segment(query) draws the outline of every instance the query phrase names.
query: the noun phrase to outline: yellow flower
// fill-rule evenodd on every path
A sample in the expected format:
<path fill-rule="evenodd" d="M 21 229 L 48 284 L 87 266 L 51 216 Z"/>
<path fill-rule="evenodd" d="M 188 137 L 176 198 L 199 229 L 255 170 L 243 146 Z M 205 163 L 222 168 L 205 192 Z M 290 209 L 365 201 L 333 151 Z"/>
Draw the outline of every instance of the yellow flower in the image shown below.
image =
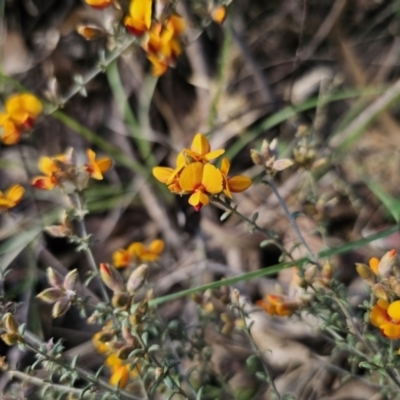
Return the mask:
<path fill-rule="evenodd" d="M 0 190 L 0 212 L 3 211 L 8 210 L 16 206 L 21 200 L 25 191 L 23 187 L 19 185 L 13 185 L 3 194 Z"/>
<path fill-rule="evenodd" d="M 39 163 L 39 170 L 45 175 L 32 178 L 32 185 L 36 188 L 43 190 L 52 190 L 59 182 L 59 178 L 63 172 L 63 164 L 66 165 L 68 161 L 67 155 L 63 154 L 50 158 L 46 156 L 40 158 Z"/>
<path fill-rule="evenodd" d="M 226 7 L 222 5 L 219 5 L 213 9 L 211 13 L 211 17 L 216 23 L 221 24 L 223 23 L 226 17 L 227 11 Z"/>
<path fill-rule="evenodd" d="M 5 113 L 0 113 L 0 126 L 3 130 L 3 134 L 1 139 L 4 144 L 14 144 L 19 141 L 23 132 L 32 128 L 37 117 L 41 114 L 43 107 L 40 101 L 33 95 L 29 93 L 14 94 L 8 98 L 5 104 Z"/>
<path fill-rule="evenodd" d="M 151 25 L 152 9 L 152 0 L 131 0 L 129 10 L 129 15 L 124 18 L 124 24 L 129 33 L 135 36 L 142 36 L 145 32 L 149 30 Z"/>
<path fill-rule="evenodd" d="M 103 173 L 107 172 L 111 167 L 112 165 L 112 161 L 111 159 L 106 157 L 96 160 L 96 154 L 93 150 L 89 149 L 87 150 L 87 154 L 89 161 L 89 163 L 85 165 L 86 169 L 86 170 L 93 179 L 102 180 L 103 178 Z"/>
<path fill-rule="evenodd" d="M 185 158 L 183 152 L 180 152 L 176 159 L 176 165 L 175 169 L 167 167 L 154 167 L 152 171 L 154 177 L 159 181 L 166 184 L 171 192 L 176 193 L 180 193 L 183 191 L 179 185 L 179 177 L 181 172 L 186 165 Z"/>
<path fill-rule="evenodd" d="M 127 267 L 131 262 L 136 261 L 144 261 L 151 262 L 156 261 L 159 257 L 164 248 L 164 242 L 160 239 L 152 241 L 147 248 L 143 243 L 135 242 L 129 245 L 127 249 L 119 249 L 113 253 L 113 263 L 116 268 L 120 268 Z"/>
<path fill-rule="evenodd" d="M 250 187 L 252 183 L 251 179 L 245 176 L 239 175 L 228 178 L 228 174 L 230 169 L 230 163 L 227 158 L 223 158 L 221 165 L 221 171 L 223 179 L 224 192 L 229 198 L 233 198 L 231 192 L 235 193 L 244 191 Z"/>
<path fill-rule="evenodd" d="M 113 3 L 113 0 L 85 0 L 86 4 L 96 9 L 103 9 L 109 6 Z"/>
<path fill-rule="evenodd" d="M 372 307 L 370 315 L 370 322 L 381 330 L 382 334 L 390 339 L 400 339 L 400 300 L 395 301 L 391 303 L 381 299 L 379 299 L 376 304 Z"/>
<path fill-rule="evenodd" d="M 197 133 L 194 138 L 191 145 L 191 149 L 184 149 L 184 153 L 190 157 L 195 161 L 199 161 L 205 163 L 209 162 L 209 161 L 218 157 L 226 151 L 224 149 L 220 149 L 212 151 L 209 143 L 206 137 L 202 133 Z"/>
<path fill-rule="evenodd" d="M 97 352 L 100 353 L 104 354 L 108 352 L 109 351 L 109 347 L 107 343 L 105 342 L 100 341 L 99 338 L 103 335 L 103 331 L 98 331 L 92 338 L 92 342 Z"/>
<path fill-rule="evenodd" d="M 196 162 L 190 164 L 182 170 L 179 180 L 179 185 L 185 192 L 190 193 L 189 203 L 198 211 L 205 205 L 209 205 L 209 195 L 214 195 L 222 192 L 223 188 L 223 179 L 221 171 L 211 164 L 204 164 L 200 162 Z"/>

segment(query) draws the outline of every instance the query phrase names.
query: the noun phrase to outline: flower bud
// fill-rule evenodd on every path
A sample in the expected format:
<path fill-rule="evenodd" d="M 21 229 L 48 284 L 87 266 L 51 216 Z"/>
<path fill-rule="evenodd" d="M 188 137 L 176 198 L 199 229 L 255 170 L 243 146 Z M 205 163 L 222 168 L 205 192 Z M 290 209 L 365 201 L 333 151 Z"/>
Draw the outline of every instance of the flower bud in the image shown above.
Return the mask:
<path fill-rule="evenodd" d="M 126 286 L 129 293 L 132 294 L 140 288 L 144 283 L 145 282 L 148 270 L 148 266 L 146 264 L 142 264 L 133 271 L 130 276 L 127 282 Z"/>
<path fill-rule="evenodd" d="M 10 346 L 17 344 L 21 339 L 21 335 L 20 337 L 19 333 L 13 332 L 9 332 L 11 333 L 5 333 L 1 335 L 2 340 L 9 346 Z"/>
<path fill-rule="evenodd" d="M 331 264 L 328 262 L 327 262 L 323 265 L 321 273 L 322 277 L 322 278 L 325 282 L 329 282 L 331 279 L 333 274 L 333 270 Z"/>
<path fill-rule="evenodd" d="M 113 296 L 111 301 L 114 308 L 125 308 L 129 306 L 131 302 L 131 298 L 128 294 L 119 292 L 121 293 L 115 293 Z"/>
<path fill-rule="evenodd" d="M 252 160 L 255 165 L 263 166 L 264 160 L 262 156 L 259 152 L 254 149 L 251 149 L 250 151 L 250 155 Z"/>
<path fill-rule="evenodd" d="M 15 333 L 18 331 L 18 327 L 19 325 L 17 321 L 14 316 L 10 313 L 6 313 L 3 318 L 3 321 L 4 327 L 7 331 L 9 333 Z"/>
<path fill-rule="evenodd" d="M 375 284 L 372 288 L 372 291 L 375 295 L 376 297 L 385 301 L 389 301 L 389 297 L 385 288 L 382 284 L 378 283 L 379 284 Z"/>
<path fill-rule="evenodd" d="M 356 270 L 358 274 L 366 283 L 371 284 L 375 283 L 376 280 L 374 272 L 366 265 L 361 263 L 356 263 Z"/>
<path fill-rule="evenodd" d="M 379 275 L 383 276 L 384 277 L 390 274 L 391 271 L 397 260 L 397 255 L 396 251 L 393 249 L 384 254 L 379 263 L 378 269 Z"/>
<path fill-rule="evenodd" d="M 104 30 L 103 30 L 98 27 L 94 26 L 83 25 L 79 25 L 76 29 L 77 33 L 82 36 L 87 40 L 92 40 L 97 39 L 103 36 L 105 36 L 105 34 Z"/>
<path fill-rule="evenodd" d="M 282 171 L 293 165 L 293 161 L 289 159 L 279 159 L 275 161 L 274 161 L 272 165 L 272 168 L 276 171 Z"/>
<path fill-rule="evenodd" d="M 226 322 L 221 329 L 221 334 L 225 335 L 229 335 L 234 329 L 235 327 L 235 323 L 233 322 Z"/>
<path fill-rule="evenodd" d="M 147 299 L 144 299 L 144 300 L 140 302 L 136 310 L 135 314 L 138 316 L 143 316 L 147 314 L 148 310 L 148 303 Z"/>
<path fill-rule="evenodd" d="M 313 283 L 315 277 L 317 272 L 317 267 L 314 263 L 314 265 L 312 265 L 308 268 L 305 270 L 304 275 L 304 279 L 309 283 Z"/>
<path fill-rule="evenodd" d="M 114 267 L 110 265 L 105 263 L 101 263 L 100 266 L 100 274 L 101 278 L 107 287 L 111 289 L 114 292 L 123 292 L 125 289 L 123 281 L 121 276 L 118 272 Z"/>

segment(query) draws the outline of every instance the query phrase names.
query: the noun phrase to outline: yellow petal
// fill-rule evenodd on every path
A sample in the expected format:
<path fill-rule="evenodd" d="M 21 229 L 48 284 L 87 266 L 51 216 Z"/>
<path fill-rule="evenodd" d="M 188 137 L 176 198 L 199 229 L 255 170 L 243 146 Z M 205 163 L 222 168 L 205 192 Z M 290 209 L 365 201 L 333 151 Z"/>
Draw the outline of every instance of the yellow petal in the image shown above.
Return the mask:
<path fill-rule="evenodd" d="M 387 310 L 388 315 L 394 320 L 399 321 L 400 321 L 400 300 L 397 300 L 390 304 Z"/>
<path fill-rule="evenodd" d="M 208 193 L 213 194 L 217 194 L 223 191 L 223 187 L 222 172 L 213 165 L 209 164 L 205 164 L 203 169 L 202 184 Z"/>
<path fill-rule="evenodd" d="M 161 59 L 156 55 L 149 53 L 147 56 L 148 60 L 151 62 L 152 66 L 152 74 L 154 77 L 158 77 L 162 75 L 166 72 L 168 68 L 168 64 L 165 60 Z"/>
<path fill-rule="evenodd" d="M 129 11 L 129 16 L 125 19 L 124 23 L 131 34 L 136 36 L 140 36 L 149 29 L 151 25 L 152 7 L 152 0 L 131 0 Z"/>
<path fill-rule="evenodd" d="M 0 123 L 0 127 L 1 127 L 0 131 L 2 131 L 1 141 L 5 144 L 7 145 L 11 145 L 15 144 L 19 142 L 21 138 L 21 132 L 16 125 L 10 118 L 6 118 Z"/>
<path fill-rule="evenodd" d="M 163 183 L 166 183 L 174 171 L 172 168 L 166 167 L 155 167 L 152 169 L 152 173 L 155 178 L 159 181 Z"/>
<path fill-rule="evenodd" d="M 206 153 L 204 157 L 207 161 L 208 161 L 216 158 L 225 153 L 225 150 L 223 149 L 219 149 L 214 151 Z"/>
<path fill-rule="evenodd" d="M 57 182 L 55 178 L 53 177 L 44 176 L 40 176 L 32 179 L 32 184 L 35 188 L 43 190 L 52 190 Z"/>
<path fill-rule="evenodd" d="M 18 185 L 14 185 L 10 187 L 5 194 L 5 198 L 15 203 L 16 205 L 21 200 L 25 191 L 25 190 L 22 186 Z"/>
<path fill-rule="evenodd" d="M 371 324 L 379 328 L 383 323 L 386 323 L 390 321 L 387 313 L 385 309 L 382 308 L 377 305 L 376 305 L 372 307 L 370 314 L 370 320 Z"/>
<path fill-rule="evenodd" d="M 89 164 L 91 164 L 95 163 L 96 154 L 93 150 L 89 149 L 86 150 L 88 151 L 86 151 L 89 162 Z"/>
<path fill-rule="evenodd" d="M 181 188 L 185 191 L 192 192 L 190 191 L 195 191 L 202 181 L 204 165 L 200 162 L 197 162 L 190 164 L 184 168 L 180 176 L 179 180 L 179 184 Z M 221 179 L 221 187 L 222 185 L 222 177 Z"/>
<path fill-rule="evenodd" d="M 39 161 L 39 170 L 45 174 L 45 175 L 49 176 L 54 173 L 58 171 L 58 169 L 57 165 L 52 158 L 48 157 L 41 157 Z"/>
<path fill-rule="evenodd" d="M 166 22 L 165 24 L 167 28 L 173 31 L 173 35 L 175 36 L 179 36 L 185 31 L 186 25 L 184 20 L 181 16 L 177 14 L 174 14 L 170 16 L 170 17 Z"/>
<path fill-rule="evenodd" d="M 211 14 L 212 19 L 216 22 L 216 23 L 221 24 L 223 23 L 226 17 L 227 11 L 226 7 L 222 5 L 215 7 Z"/>
<path fill-rule="evenodd" d="M 231 192 L 236 193 L 241 192 L 247 189 L 251 186 L 252 182 L 252 181 L 249 177 L 238 175 L 240 176 L 236 176 L 229 178 L 228 177 L 227 184 Z"/>
<path fill-rule="evenodd" d="M 8 199 L 4 198 L 0 198 L 0 210 L 9 209 L 15 206 L 16 204 Z"/>
<path fill-rule="evenodd" d="M 134 242 L 129 246 L 127 250 L 129 254 L 133 257 L 135 257 L 133 256 L 141 257 L 142 254 L 145 253 L 146 249 L 143 243 L 138 242 Z"/>
<path fill-rule="evenodd" d="M 163 240 L 157 239 L 159 240 L 154 240 L 149 246 L 149 250 L 154 253 L 156 254 L 160 254 L 163 250 L 164 248 L 164 244 Z"/>
<path fill-rule="evenodd" d="M 221 173 L 226 177 L 227 177 L 230 169 L 230 162 L 225 156 L 222 160 L 221 165 Z"/>
<path fill-rule="evenodd" d="M 197 133 L 194 138 L 191 145 L 191 150 L 194 152 L 199 154 L 203 156 L 210 152 L 210 145 L 206 137 L 202 134 L 201 133 Z"/>
<path fill-rule="evenodd" d="M 209 203 L 209 199 L 207 195 L 201 190 L 198 190 L 190 196 L 189 200 L 189 204 L 195 207 L 195 208 L 200 205 L 208 205 Z"/>
<path fill-rule="evenodd" d="M 129 377 L 129 367 L 126 365 L 124 365 L 120 367 L 115 369 L 111 377 L 110 378 L 110 384 L 113 386 L 117 386 L 121 388 L 125 387 L 128 381 Z"/>
<path fill-rule="evenodd" d="M 24 93 L 22 94 L 17 94 L 9 97 L 6 102 L 5 107 L 6 111 L 15 122 L 22 124 L 29 118 L 35 119 L 42 111 L 43 107 L 40 101 L 33 95 L 29 93 Z"/>
<path fill-rule="evenodd" d="M 105 365 L 113 369 L 120 368 L 118 367 L 122 366 L 122 361 L 114 352 L 107 357 L 105 361 Z"/>
<path fill-rule="evenodd" d="M 90 6 L 96 9 L 102 9 L 107 7 L 111 5 L 112 4 L 112 0 L 85 0 L 86 3 Z"/>

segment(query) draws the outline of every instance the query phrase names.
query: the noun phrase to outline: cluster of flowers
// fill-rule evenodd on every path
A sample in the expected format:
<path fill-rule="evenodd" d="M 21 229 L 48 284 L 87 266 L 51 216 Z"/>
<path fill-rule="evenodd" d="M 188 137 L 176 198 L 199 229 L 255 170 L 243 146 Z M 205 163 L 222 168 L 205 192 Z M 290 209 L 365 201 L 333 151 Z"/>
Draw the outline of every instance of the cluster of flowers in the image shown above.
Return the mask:
<path fill-rule="evenodd" d="M 112 164 L 112 160 L 107 157 L 96 159 L 96 154 L 93 150 L 89 149 L 87 151 L 88 162 L 78 167 L 76 164 L 76 157 L 73 149 L 69 149 L 66 153 L 50 157 L 45 156 L 40 158 L 39 163 L 39 170 L 44 174 L 41 176 L 34 177 L 31 184 L 36 188 L 44 190 L 51 190 L 57 186 L 66 193 L 71 193 L 77 190 L 80 191 L 87 187 L 89 177 L 98 180 L 103 180 L 103 174 L 111 168 Z"/>
<path fill-rule="evenodd" d="M 227 158 L 223 158 L 221 164 L 221 168 L 217 168 L 209 162 L 225 153 L 225 149 L 220 149 L 211 151 L 210 145 L 206 137 L 202 133 L 197 133 L 193 140 L 190 149 L 184 149 L 177 156 L 175 169 L 167 167 L 154 167 L 152 172 L 155 178 L 159 181 L 167 185 L 170 191 L 179 195 L 190 194 L 189 203 L 197 212 L 205 205 L 209 204 L 210 196 L 218 195 L 224 193 L 228 198 L 232 198 L 232 193 L 241 192 L 249 188 L 252 183 L 251 179 L 243 175 L 229 177 L 230 163 Z"/>
<path fill-rule="evenodd" d="M 372 308 L 370 312 L 370 320 L 371 324 L 379 328 L 384 336 L 393 340 L 400 338 L 400 270 L 396 267 L 397 257 L 396 251 L 392 249 L 383 256 L 380 260 L 374 257 L 369 260 L 369 265 L 361 264 L 356 264 L 357 271 L 360 276 L 371 288 L 372 292 L 377 298 L 377 302 Z"/>
<path fill-rule="evenodd" d="M 173 66 L 182 51 L 181 41 L 181 37 L 185 29 L 185 24 L 182 17 L 177 14 L 172 12 L 168 15 L 164 15 L 161 20 L 157 20 L 152 16 L 153 0 L 131 0 L 128 12 L 123 19 L 123 23 L 129 33 L 137 37 L 142 37 L 141 45 L 153 67 L 152 72 L 154 76 L 161 76 L 166 72 L 169 66 Z M 103 9 L 113 5 L 119 7 L 116 1 L 112 0 L 84 0 L 88 5 L 96 9 Z M 77 30 L 88 40 L 97 37 L 97 28 L 81 27 Z"/>
<path fill-rule="evenodd" d="M 11 145 L 18 143 L 21 139 L 23 133 L 27 132 L 33 128 L 36 118 L 42 113 L 43 107 L 40 101 L 33 95 L 29 93 L 23 93 L 21 94 L 14 94 L 7 98 L 5 104 L 5 112 L 0 113 L 0 126 L 2 133 L 1 138 L 2 144 Z"/>

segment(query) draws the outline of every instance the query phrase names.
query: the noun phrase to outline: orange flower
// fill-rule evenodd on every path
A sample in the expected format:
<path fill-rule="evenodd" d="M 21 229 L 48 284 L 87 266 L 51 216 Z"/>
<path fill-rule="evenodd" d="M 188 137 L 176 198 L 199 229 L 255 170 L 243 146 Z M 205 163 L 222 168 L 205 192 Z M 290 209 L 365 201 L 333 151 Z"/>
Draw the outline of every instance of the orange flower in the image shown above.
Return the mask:
<path fill-rule="evenodd" d="M 103 9 L 109 6 L 113 3 L 113 0 L 85 0 L 86 4 L 87 4 L 93 8 L 98 9 Z"/>
<path fill-rule="evenodd" d="M 9 97 L 5 104 L 5 113 L 0 113 L 0 126 L 3 130 L 3 134 L 1 139 L 3 143 L 8 145 L 17 143 L 20 139 L 23 132 L 33 127 L 35 120 L 41 113 L 43 109 L 41 102 L 33 95 L 28 93 L 21 94 L 16 94 Z"/>
<path fill-rule="evenodd" d="M 230 163 L 227 158 L 223 158 L 221 165 L 221 171 L 223 178 L 224 193 L 230 198 L 232 198 L 231 192 L 235 193 L 244 191 L 250 187 L 252 183 L 251 179 L 245 176 L 239 175 L 228 178 L 228 174 L 230 169 Z"/>
<path fill-rule="evenodd" d="M 65 153 L 51 158 L 46 156 L 40 158 L 39 163 L 39 169 L 45 176 L 37 176 L 32 179 L 32 185 L 36 188 L 43 190 L 52 190 L 55 186 L 59 184 L 59 178 L 62 174 L 65 167 L 68 163 L 68 157 Z"/>
<path fill-rule="evenodd" d="M 256 304 L 265 310 L 268 314 L 273 315 L 284 316 L 288 316 L 298 309 L 299 304 L 293 301 L 288 301 L 284 296 L 280 295 L 273 295 L 269 294 L 263 300 L 258 300 Z"/>
<path fill-rule="evenodd" d="M 152 241 L 147 248 L 143 243 L 135 242 L 129 245 L 127 249 L 119 249 L 113 253 L 113 263 L 116 268 L 121 268 L 126 267 L 132 262 L 137 260 L 151 262 L 156 261 L 159 257 L 164 248 L 164 242 L 160 239 Z"/>
<path fill-rule="evenodd" d="M 221 24 L 223 23 L 226 17 L 227 11 L 226 7 L 222 5 L 219 5 L 213 9 L 211 13 L 211 17 L 216 23 Z"/>
<path fill-rule="evenodd" d="M 209 195 L 213 195 L 221 193 L 223 189 L 223 179 L 221 171 L 211 164 L 204 164 L 200 162 L 195 162 L 184 168 L 179 179 L 179 185 L 185 192 L 190 193 L 189 203 L 198 211 L 205 205 L 209 205 Z"/>
<path fill-rule="evenodd" d="M 183 152 L 180 152 L 176 159 L 176 165 L 175 169 L 167 167 L 154 167 L 152 171 L 154 177 L 159 181 L 166 184 L 171 192 L 176 193 L 181 193 L 182 191 L 179 185 L 179 179 L 180 173 L 184 168 L 186 164 L 185 159 Z"/>
<path fill-rule="evenodd" d="M 224 149 L 220 149 L 212 151 L 209 143 L 206 137 L 202 133 L 197 133 L 194 138 L 191 145 L 191 149 L 184 149 L 184 153 L 195 161 L 199 161 L 205 163 L 209 162 L 209 161 L 218 157 L 226 151 Z"/>
<path fill-rule="evenodd" d="M 391 303 L 381 299 L 379 299 L 376 304 L 372 307 L 370 315 L 370 322 L 381 330 L 382 334 L 390 339 L 400 339 L 400 300 L 395 301 Z"/>
<path fill-rule="evenodd" d="M 23 187 L 19 185 L 13 185 L 3 194 L 0 190 L 0 212 L 8 210 L 16 206 L 21 200 L 25 191 Z"/>
<path fill-rule="evenodd" d="M 152 0 L 131 0 L 129 10 L 129 15 L 124 18 L 124 24 L 129 33 L 135 36 L 141 36 L 150 29 L 151 24 L 152 12 Z"/>
<path fill-rule="evenodd" d="M 102 180 L 103 178 L 103 173 L 107 172 L 111 167 L 112 165 L 112 161 L 111 159 L 106 157 L 96 160 L 96 154 L 93 150 L 89 149 L 87 151 L 87 155 L 89 160 L 89 164 L 85 164 L 86 170 L 93 179 Z"/>

